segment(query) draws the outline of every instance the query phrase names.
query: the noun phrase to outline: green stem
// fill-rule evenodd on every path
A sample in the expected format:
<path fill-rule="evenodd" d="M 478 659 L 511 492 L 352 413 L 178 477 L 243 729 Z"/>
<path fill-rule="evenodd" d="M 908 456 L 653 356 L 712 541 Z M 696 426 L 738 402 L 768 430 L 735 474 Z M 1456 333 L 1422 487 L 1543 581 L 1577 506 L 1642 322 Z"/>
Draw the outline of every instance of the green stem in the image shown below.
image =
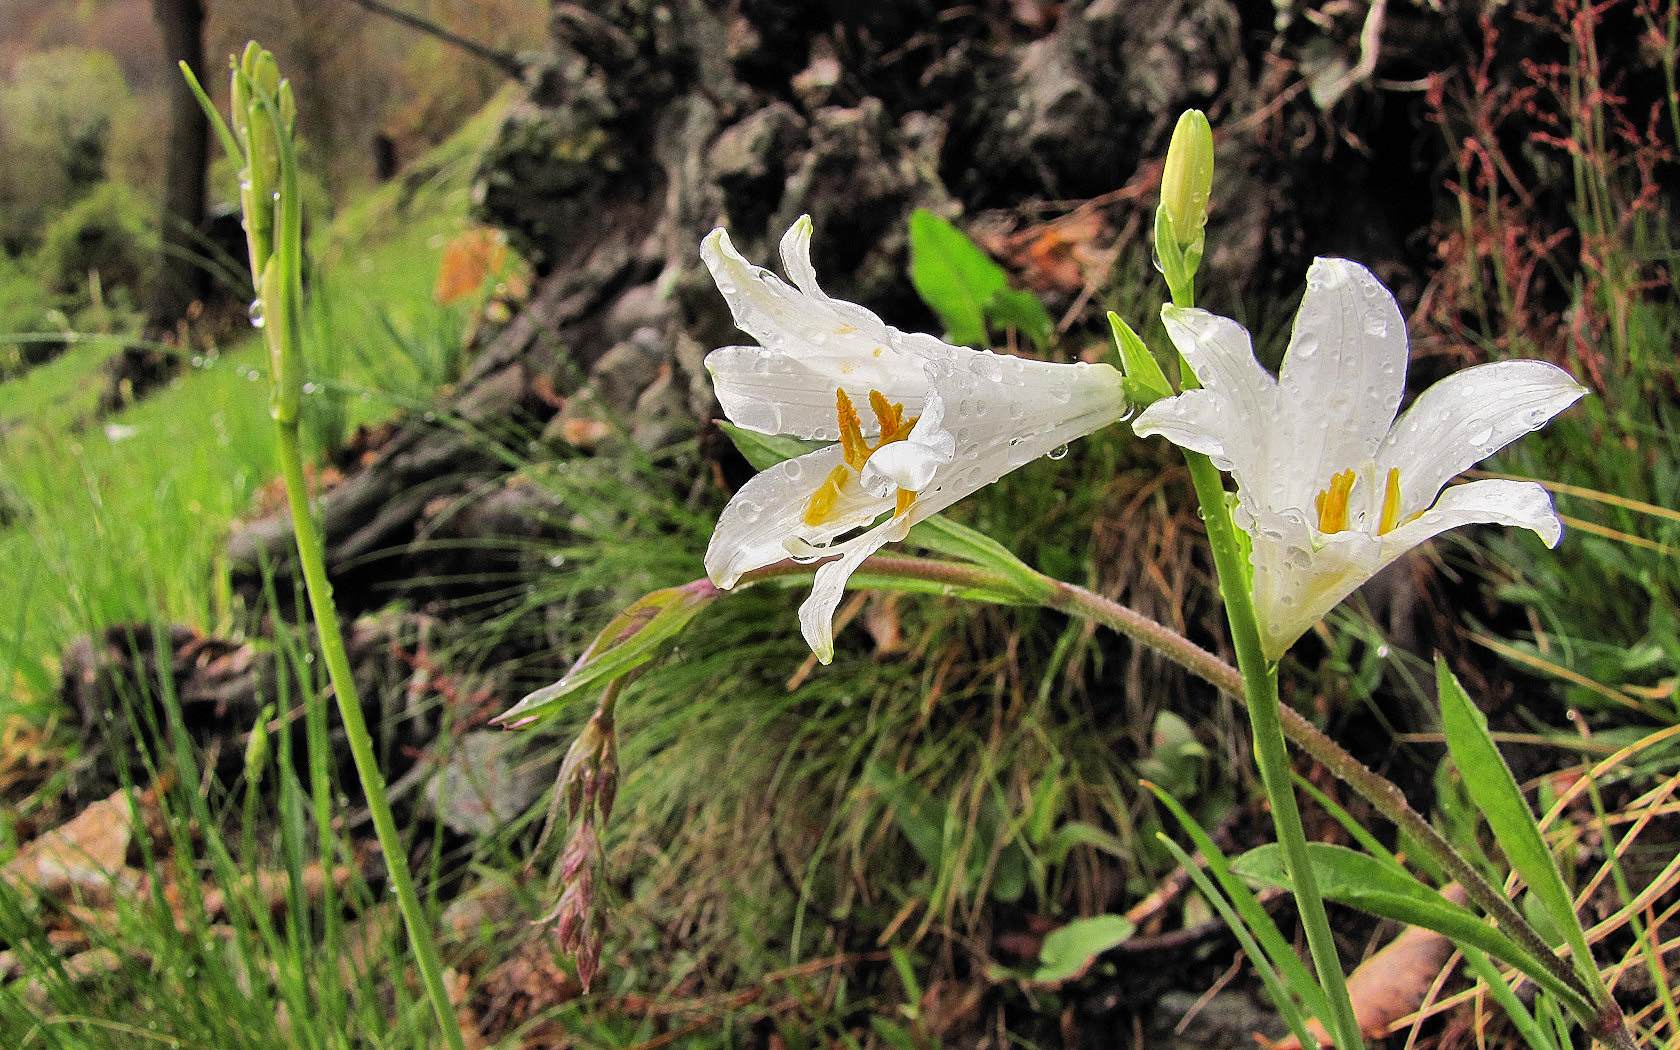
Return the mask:
<path fill-rule="evenodd" d="M 1396 784 L 1366 766 L 1291 707 L 1275 705 L 1280 732 L 1391 821 L 1465 890 L 1467 896 L 1559 981 L 1590 1000 L 1577 975 L 1540 936 L 1502 892 L 1456 850 L 1410 802 Z M 1088 589 L 1039 575 L 1042 585 L 1020 595 L 1023 603 L 1038 604 L 1098 623 L 1159 654 L 1243 704 L 1249 703 L 1243 674 L 1221 658 L 1155 620 Z M 878 555 L 866 562 L 870 575 L 879 578 L 925 581 L 974 592 L 1005 591 L 1020 584 L 1002 573 L 972 565 L 915 557 Z M 817 566 L 787 561 L 747 573 L 740 585 L 811 575 Z M 1574 1012 L 1591 1031 L 1612 1031 L 1616 1026 L 1604 1010 L 1597 1014 Z"/>
<path fill-rule="evenodd" d="M 1257 763 L 1318 979 L 1329 1000 L 1332 1017 L 1323 1020 L 1339 1050 L 1352 1050 L 1365 1046 L 1352 1006 L 1333 934 L 1310 861 L 1304 829 L 1294 793 L 1278 695 L 1276 667 L 1264 654 L 1249 584 L 1249 569 L 1230 513 L 1220 472 L 1207 456 L 1185 450 L 1187 466 L 1200 505 L 1246 697 Z M 1183 287 L 1170 288 L 1175 303 L 1184 309 L 1193 306 L 1193 273 Z M 1188 362 L 1180 362 L 1184 388 L 1198 385 Z"/>
<path fill-rule="evenodd" d="M 1186 451 L 1191 477 L 1201 506 L 1241 674 L 1251 725 L 1256 759 L 1317 975 L 1329 999 L 1332 1017 L 1323 1020 L 1340 1050 L 1353 1050 L 1364 1045 L 1347 990 L 1345 978 L 1324 904 L 1311 867 L 1304 829 L 1294 793 L 1282 721 L 1275 666 L 1264 656 L 1253 602 L 1246 583 L 1247 571 L 1218 470 L 1206 456 Z"/>
<path fill-rule="evenodd" d="M 323 542 L 310 510 L 296 418 L 287 421 L 277 420 L 277 450 L 288 498 L 300 562 L 326 668 L 387 871 L 428 998 L 450 1050 L 464 1050 L 460 1027 L 448 1000 L 428 918 L 416 894 L 403 845 L 388 802 L 384 778 L 377 761 L 349 661 L 324 564 Z"/>

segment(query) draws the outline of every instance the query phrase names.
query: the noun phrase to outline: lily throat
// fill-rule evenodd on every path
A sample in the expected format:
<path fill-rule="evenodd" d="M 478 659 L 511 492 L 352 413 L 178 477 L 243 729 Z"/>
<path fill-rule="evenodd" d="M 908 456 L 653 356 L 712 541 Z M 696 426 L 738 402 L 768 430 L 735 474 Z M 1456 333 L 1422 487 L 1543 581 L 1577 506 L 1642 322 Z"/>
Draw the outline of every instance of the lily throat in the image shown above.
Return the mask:
<path fill-rule="evenodd" d="M 831 519 L 848 485 L 856 484 L 871 454 L 887 445 L 907 439 L 919 417 L 904 417 L 904 404 L 891 402 L 877 390 L 869 391 L 869 403 L 879 428 L 879 438 L 872 446 L 863 433 L 861 419 L 851 399 L 842 388 L 836 388 L 836 416 L 839 428 L 843 462 L 834 467 L 810 497 L 802 517 L 806 526 L 819 527 Z M 910 509 L 917 495 L 914 491 L 898 488 L 894 516 L 900 516 Z"/>

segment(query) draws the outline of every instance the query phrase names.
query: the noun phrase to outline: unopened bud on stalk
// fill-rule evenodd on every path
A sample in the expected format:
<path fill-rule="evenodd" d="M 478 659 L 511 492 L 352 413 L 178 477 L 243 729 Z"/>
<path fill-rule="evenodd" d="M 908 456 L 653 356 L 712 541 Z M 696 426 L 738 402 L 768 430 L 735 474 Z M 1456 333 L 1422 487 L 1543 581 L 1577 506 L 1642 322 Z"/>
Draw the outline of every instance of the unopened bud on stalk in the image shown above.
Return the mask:
<path fill-rule="evenodd" d="M 248 784 L 255 785 L 263 776 L 270 750 L 270 738 L 266 724 L 273 714 L 273 705 L 265 705 L 252 729 L 246 745 L 244 756 L 245 777 Z"/>
<path fill-rule="evenodd" d="M 1211 191 L 1214 163 L 1213 141 L 1210 125 L 1203 111 L 1192 109 L 1182 113 L 1172 136 L 1162 176 L 1161 206 L 1167 211 L 1177 243 L 1186 249 L 1200 239 L 1207 220 L 1207 209 Z"/>
<path fill-rule="evenodd" d="M 1192 305 L 1194 296 L 1194 279 L 1204 251 L 1204 234 L 1214 166 L 1212 132 L 1205 115 L 1200 110 L 1189 110 L 1182 115 L 1174 131 L 1163 170 L 1161 203 L 1157 209 L 1155 225 L 1155 251 L 1157 265 L 1165 277 L 1175 303 L 1185 307 Z"/>

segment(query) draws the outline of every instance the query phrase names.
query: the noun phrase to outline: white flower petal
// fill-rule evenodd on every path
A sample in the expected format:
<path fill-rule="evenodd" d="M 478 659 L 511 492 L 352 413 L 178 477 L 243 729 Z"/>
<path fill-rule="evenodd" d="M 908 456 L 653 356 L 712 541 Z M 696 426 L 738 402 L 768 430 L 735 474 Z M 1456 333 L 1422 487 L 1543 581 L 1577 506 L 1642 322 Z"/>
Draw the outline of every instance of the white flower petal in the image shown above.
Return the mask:
<path fill-rule="evenodd" d="M 1435 504 L 1415 519 L 1400 526 L 1383 537 L 1384 563 L 1446 530 L 1473 523 L 1488 523 L 1530 529 L 1549 547 L 1555 547 L 1561 538 L 1562 525 L 1554 509 L 1550 494 L 1539 484 L 1501 479 L 1487 479 L 1450 487 L 1443 491 Z"/>
<path fill-rule="evenodd" d="M 1245 401 L 1252 397 L 1270 397 L 1277 388 L 1276 380 L 1260 365 L 1254 354 L 1249 333 L 1235 321 L 1200 309 L 1185 309 L 1169 304 L 1162 308 L 1162 318 L 1172 342 L 1192 367 L 1201 386 L 1238 401 Z"/>
<path fill-rule="evenodd" d="M 718 587 L 731 588 L 743 573 L 787 559 L 789 540 L 796 538 L 809 543 L 822 543 L 874 520 L 882 511 L 893 507 L 893 501 L 875 499 L 856 485 L 848 486 L 846 496 L 820 528 L 806 525 L 802 517 L 812 495 L 844 457 L 839 445 L 832 445 L 777 464 L 754 476 L 735 494 L 720 516 L 704 557 L 707 574 Z"/>
<path fill-rule="evenodd" d="M 1361 466 L 1372 458 L 1393 421 L 1403 394 L 1407 360 L 1406 322 L 1393 296 L 1366 268 L 1344 259 L 1318 258 L 1308 270 L 1306 289 L 1279 374 L 1279 407 L 1287 423 L 1288 443 L 1278 449 L 1289 462 L 1290 491 L 1281 497 L 1287 505 L 1305 506 L 1340 471 Z"/>
<path fill-rule="evenodd" d="M 816 570 L 811 593 L 799 609 L 799 619 L 803 636 L 820 662 L 826 665 L 833 660 L 833 617 L 842 597 L 847 581 L 862 563 L 887 543 L 902 538 L 909 526 L 908 519 L 894 519 L 883 523 L 844 545 L 843 556 L 824 563 Z"/>
<path fill-rule="evenodd" d="M 918 493 L 928 487 L 939 469 L 952 461 L 952 454 L 910 441 L 900 441 L 888 445 L 873 453 L 864 468 L 861 478 L 862 486 L 873 494 L 884 498 L 903 488 Z"/>
<path fill-rule="evenodd" d="M 1399 467 L 1402 518 L 1431 505 L 1446 482 L 1517 438 L 1540 427 L 1587 392 L 1564 371 L 1544 361 L 1521 360 L 1481 364 L 1447 376 L 1420 394 L 1396 423 L 1376 454 L 1378 473 L 1385 478 L 1389 468 Z"/>
<path fill-rule="evenodd" d="M 1342 531 L 1325 538 L 1316 550 L 1298 543 L 1300 529 L 1288 519 L 1268 520 L 1252 533 L 1255 604 L 1265 656 L 1276 661 L 1303 634 L 1383 566 L 1383 546 L 1373 535 L 1357 530 Z"/>
<path fill-rule="evenodd" d="M 1504 480 L 1484 480 L 1447 488 L 1435 505 L 1420 516 L 1380 537 L 1355 528 L 1328 536 L 1316 551 L 1260 533 L 1254 536 L 1255 598 L 1265 655 L 1277 660 L 1296 640 L 1362 584 L 1406 552 L 1446 530 L 1471 523 L 1491 523 L 1527 528 L 1537 533 L 1548 546 L 1555 546 L 1561 535 L 1561 526 L 1546 490 L 1535 483 Z"/>
<path fill-rule="evenodd" d="M 1175 445 L 1209 456 L 1220 470 L 1232 470 L 1232 448 L 1239 457 L 1252 440 L 1250 430 L 1230 407 L 1229 399 L 1211 390 L 1193 389 L 1178 395 L 1157 400 L 1142 411 L 1133 422 L 1134 433 L 1141 437 L 1162 436 Z"/>
<path fill-rule="evenodd" d="M 1206 453 L 1235 477 L 1246 498 L 1264 507 L 1280 506 L 1276 493 L 1283 479 L 1278 465 L 1272 461 L 1269 436 L 1279 413 L 1277 381 L 1256 361 L 1248 332 L 1235 322 L 1200 309 L 1185 310 L 1168 304 L 1161 313 L 1171 341 L 1193 369 L 1204 394 L 1191 391 L 1152 405 L 1133 426 L 1137 434 L 1159 433 L 1178 444 L 1180 437 L 1198 442 L 1182 446 Z"/>
<path fill-rule="evenodd" d="M 838 440 L 835 389 L 844 389 L 859 412 L 865 434 L 874 435 L 879 429 L 867 405 L 870 390 L 878 391 L 894 402 L 904 404 L 907 414 L 919 414 L 930 389 L 924 362 L 898 354 L 852 358 L 828 354 L 794 355 L 757 347 L 731 346 L 712 351 L 705 360 L 719 402 L 730 421 L 743 428 L 769 434 L 786 434 L 810 439 Z"/>

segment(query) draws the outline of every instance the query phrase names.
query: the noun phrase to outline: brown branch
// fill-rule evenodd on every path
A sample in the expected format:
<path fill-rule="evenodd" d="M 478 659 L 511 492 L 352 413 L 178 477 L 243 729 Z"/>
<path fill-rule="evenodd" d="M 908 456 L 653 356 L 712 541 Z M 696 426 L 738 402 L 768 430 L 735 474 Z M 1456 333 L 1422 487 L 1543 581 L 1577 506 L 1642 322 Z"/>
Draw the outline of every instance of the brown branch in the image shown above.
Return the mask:
<path fill-rule="evenodd" d="M 417 31 L 441 40 L 493 65 L 515 80 L 523 78 L 523 65 L 513 53 L 496 49 L 456 33 L 445 27 L 427 19 L 391 6 L 379 0 L 350 0 L 355 4 L 369 11 L 390 19 Z"/>

